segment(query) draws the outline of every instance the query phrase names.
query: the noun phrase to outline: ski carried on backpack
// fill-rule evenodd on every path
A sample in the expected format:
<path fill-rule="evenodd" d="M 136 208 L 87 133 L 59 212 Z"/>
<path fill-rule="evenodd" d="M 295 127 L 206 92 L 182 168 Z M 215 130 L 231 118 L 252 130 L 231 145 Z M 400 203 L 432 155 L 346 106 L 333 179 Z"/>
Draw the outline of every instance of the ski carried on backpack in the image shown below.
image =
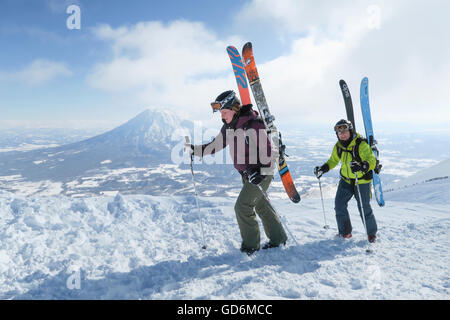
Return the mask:
<path fill-rule="evenodd" d="M 381 207 L 385 205 L 379 174 L 381 169 L 378 158 L 379 156 L 379 152 L 376 146 L 377 143 L 374 137 L 373 127 L 371 117 L 370 107 L 369 103 L 368 86 L 368 78 L 364 77 L 361 83 L 360 94 L 361 108 L 364 125 L 365 129 L 366 137 L 371 148 L 377 160 L 377 164 L 374 170 L 373 175 L 373 184 L 376 198 L 377 202 Z"/>
<path fill-rule="evenodd" d="M 239 92 L 241 99 L 243 105 L 251 104 L 250 94 L 249 91 L 248 84 L 243 63 L 242 62 L 241 56 L 238 50 L 233 46 L 227 46 L 227 52 L 231 62 L 235 76 Z"/>
<path fill-rule="evenodd" d="M 348 120 L 352 123 L 354 132 L 356 132 L 356 129 L 354 115 L 352 100 L 350 93 L 350 92 L 346 83 L 344 80 L 340 80 L 339 83 L 344 100 L 346 111 L 347 116 L 347 120 Z"/>
<path fill-rule="evenodd" d="M 268 134 L 271 138 L 274 150 L 277 154 L 278 169 L 283 185 L 289 198 L 295 203 L 297 203 L 301 200 L 294 183 L 285 159 L 286 156 L 285 151 L 285 145 L 282 143 L 281 136 L 274 124 L 274 119 L 269 110 L 268 106 L 262 87 L 254 59 L 252 45 L 250 41 L 244 45 L 242 52 L 243 59 L 242 60 L 245 71 L 257 106 L 266 128 Z M 236 78 L 238 85 L 239 86 L 238 78 Z"/>

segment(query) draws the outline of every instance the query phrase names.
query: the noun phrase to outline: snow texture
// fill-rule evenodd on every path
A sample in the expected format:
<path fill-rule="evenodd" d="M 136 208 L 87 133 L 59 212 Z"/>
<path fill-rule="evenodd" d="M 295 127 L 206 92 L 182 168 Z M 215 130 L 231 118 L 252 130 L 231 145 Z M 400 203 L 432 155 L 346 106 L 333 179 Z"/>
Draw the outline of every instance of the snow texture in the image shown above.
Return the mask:
<path fill-rule="evenodd" d="M 450 205 L 450 159 L 411 176 L 408 165 L 426 167 L 439 161 L 416 154 L 417 160 L 403 159 L 398 154 L 385 152 L 383 181 L 403 176 L 408 177 L 385 188 L 386 207 L 381 208 L 371 201 L 379 227 L 378 240 L 372 247 L 374 253 L 366 254 L 368 243 L 353 199 L 349 205 L 353 227 L 353 239 L 345 240 L 335 237 L 334 199 L 338 169 L 321 179 L 327 223 L 332 229 L 326 230 L 317 180 L 312 174 L 312 168 L 328 158 L 332 141 L 297 135 L 285 137 L 294 156 L 289 166 L 298 186 L 307 186 L 300 203 L 294 204 L 288 200 L 277 177 L 269 190 L 274 206 L 294 236 L 284 247 L 261 251 L 250 257 L 240 252 L 241 239 L 233 208 L 240 186 L 240 177 L 224 166 L 222 174 L 213 176 L 210 168 L 195 167 L 200 196 L 200 215 L 197 208 L 188 168 L 162 162 L 161 154 L 169 154 L 170 146 L 169 133 L 179 125 L 179 119 L 165 112 L 146 111 L 118 128 L 93 138 L 55 148 L 25 152 L 21 154 L 2 153 L 3 172 L 0 187 L 9 189 L 0 192 L 0 299 L 446 299 L 450 299 L 449 253 Z M 47 178 L 52 171 L 68 179 L 63 183 Z M 201 221 L 205 228 L 207 250 L 202 249 Z M 158 160 L 153 167 L 140 158 L 146 155 Z M 155 192 L 159 195 L 136 195 L 138 188 L 142 193 Z M 303 141 L 307 147 L 297 145 L 292 141 Z M 92 196 L 89 188 L 104 196 Z M 170 185 L 178 193 L 170 193 Z M 61 194 L 64 189 L 71 198 Z M 262 243 L 268 241 L 262 233 Z"/>
<path fill-rule="evenodd" d="M 354 230 L 352 239 L 345 240 L 334 237 L 337 232 L 333 210 L 333 197 L 325 199 L 326 220 L 332 229 L 325 230 L 321 202 L 314 198 L 304 199 L 297 205 L 285 199 L 275 199 L 273 203 L 299 244 L 290 239 L 285 247 L 261 251 L 250 257 L 240 252 L 240 236 L 233 209 L 235 198 L 200 197 L 201 216 L 205 227 L 207 249 L 203 251 L 199 217 L 194 196 L 176 196 L 120 195 L 75 199 L 62 196 L 23 198 L 8 192 L 0 192 L 0 299 L 446 299 L 450 298 L 449 254 L 450 204 L 447 191 L 450 187 L 449 180 L 440 180 L 413 186 L 406 193 L 402 190 L 389 192 L 386 196 L 386 207 L 380 209 L 373 200 L 372 204 L 379 226 L 379 240 L 372 246 L 374 253 L 366 254 L 367 240 L 353 199 L 349 206 Z M 432 199 L 421 196 L 432 189 Z"/>

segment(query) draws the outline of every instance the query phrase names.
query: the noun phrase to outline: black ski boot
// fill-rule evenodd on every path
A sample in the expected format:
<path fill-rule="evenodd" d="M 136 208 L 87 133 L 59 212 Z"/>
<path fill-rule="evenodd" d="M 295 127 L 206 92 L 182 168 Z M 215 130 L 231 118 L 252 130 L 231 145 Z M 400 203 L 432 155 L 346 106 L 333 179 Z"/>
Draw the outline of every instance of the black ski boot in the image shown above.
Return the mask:
<path fill-rule="evenodd" d="M 259 247 L 258 249 L 254 248 L 250 248 L 242 247 L 241 246 L 240 251 L 245 253 L 249 256 L 253 255 L 255 252 L 259 251 Z"/>
<path fill-rule="evenodd" d="M 279 244 L 277 245 L 274 244 L 269 241 L 270 242 L 268 242 L 261 248 L 264 250 L 266 250 L 272 248 L 276 248 L 280 246 Z M 285 245 L 286 243 L 287 242 L 283 242 L 282 245 Z"/>

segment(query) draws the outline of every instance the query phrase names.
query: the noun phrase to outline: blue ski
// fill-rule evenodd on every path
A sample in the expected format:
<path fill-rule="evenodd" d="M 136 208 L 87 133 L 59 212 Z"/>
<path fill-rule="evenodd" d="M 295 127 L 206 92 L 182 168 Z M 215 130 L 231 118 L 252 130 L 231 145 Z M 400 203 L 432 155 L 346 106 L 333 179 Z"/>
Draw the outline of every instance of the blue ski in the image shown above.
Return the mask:
<path fill-rule="evenodd" d="M 374 170 L 373 175 L 373 184 L 375 192 L 376 201 L 381 207 L 385 205 L 381 184 L 381 181 L 379 175 L 381 167 L 378 160 L 379 155 L 379 151 L 376 147 L 376 140 L 374 139 L 374 135 L 369 102 L 368 87 L 368 78 L 364 77 L 361 82 L 360 97 L 362 114 L 365 130 L 367 140 L 372 149 L 375 156 L 377 160 L 377 166 Z"/>

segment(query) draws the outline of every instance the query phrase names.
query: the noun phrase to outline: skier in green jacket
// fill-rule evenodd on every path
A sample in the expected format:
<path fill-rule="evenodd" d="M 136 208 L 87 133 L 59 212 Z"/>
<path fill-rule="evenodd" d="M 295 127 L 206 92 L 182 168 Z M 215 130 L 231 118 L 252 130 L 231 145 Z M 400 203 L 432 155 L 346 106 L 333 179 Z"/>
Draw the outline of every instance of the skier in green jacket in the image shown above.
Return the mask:
<path fill-rule="evenodd" d="M 358 133 L 354 132 L 353 126 L 350 121 L 342 119 L 336 123 L 334 128 L 338 140 L 333 149 L 331 156 L 327 162 L 321 166 L 315 167 L 314 172 L 318 179 L 325 173 L 337 166 L 341 161 L 341 167 L 340 172 L 341 178 L 338 187 L 335 199 L 335 210 L 339 236 L 345 238 L 351 238 L 352 234 L 352 227 L 347 207 L 349 201 L 354 195 L 357 201 L 359 211 L 362 219 L 361 203 L 363 206 L 368 238 L 369 242 L 376 242 L 377 224 L 370 205 L 371 193 L 371 184 L 373 175 L 372 171 L 376 165 L 376 159 L 369 145 Z M 360 201 L 355 184 L 355 173 L 357 176 L 361 197 Z"/>

